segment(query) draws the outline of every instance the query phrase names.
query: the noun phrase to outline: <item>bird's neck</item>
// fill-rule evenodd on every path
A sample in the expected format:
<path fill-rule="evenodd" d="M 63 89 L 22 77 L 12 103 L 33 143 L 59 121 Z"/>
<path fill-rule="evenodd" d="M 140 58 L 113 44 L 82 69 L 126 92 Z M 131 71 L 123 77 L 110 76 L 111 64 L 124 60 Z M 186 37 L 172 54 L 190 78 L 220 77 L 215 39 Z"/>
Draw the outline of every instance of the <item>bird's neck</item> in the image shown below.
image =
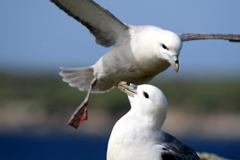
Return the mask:
<path fill-rule="evenodd" d="M 166 116 L 165 112 L 151 113 L 147 112 L 149 113 L 142 112 L 137 108 L 131 108 L 131 109 L 126 116 L 132 117 L 127 121 L 130 123 L 134 123 L 135 127 L 141 128 L 145 130 L 153 131 L 157 131 L 161 130 L 161 128 L 166 118 Z M 135 118 L 132 118 L 133 117 Z M 134 122 L 131 122 L 132 121 Z"/>
<path fill-rule="evenodd" d="M 157 119 L 155 117 L 151 116 L 145 116 L 135 112 L 131 113 L 131 109 L 127 115 L 124 115 L 127 117 L 122 117 L 126 119 L 123 119 L 124 123 L 128 126 L 130 130 L 133 130 L 141 132 L 141 131 L 146 130 L 144 131 L 155 132 L 161 130 L 161 128 L 165 120 L 166 119 L 161 117 Z M 140 130 L 135 130 L 138 129 Z M 128 117 L 129 115 L 129 119 Z"/>

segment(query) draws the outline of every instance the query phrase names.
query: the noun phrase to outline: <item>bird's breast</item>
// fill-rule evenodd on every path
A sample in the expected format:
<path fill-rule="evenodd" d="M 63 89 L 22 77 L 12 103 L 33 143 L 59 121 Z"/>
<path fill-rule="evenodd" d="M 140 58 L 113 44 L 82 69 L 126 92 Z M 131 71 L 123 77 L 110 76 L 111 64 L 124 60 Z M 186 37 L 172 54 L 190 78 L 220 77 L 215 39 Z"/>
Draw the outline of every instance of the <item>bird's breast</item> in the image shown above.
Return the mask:
<path fill-rule="evenodd" d="M 155 134 L 156 136 L 155 132 L 149 131 L 148 129 L 144 129 L 144 127 L 141 127 L 137 121 L 133 120 L 128 120 L 126 115 L 116 123 L 113 129 L 109 140 L 108 147 L 107 156 L 107 160 L 125 160 L 134 159 L 141 160 L 152 159 L 154 157 L 159 157 L 160 153 L 156 152 L 154 153 L 151 151 L 155 150 L 154 140 L 156 139 Z M 158 160 L 160 159 L 155 159 Z"/>

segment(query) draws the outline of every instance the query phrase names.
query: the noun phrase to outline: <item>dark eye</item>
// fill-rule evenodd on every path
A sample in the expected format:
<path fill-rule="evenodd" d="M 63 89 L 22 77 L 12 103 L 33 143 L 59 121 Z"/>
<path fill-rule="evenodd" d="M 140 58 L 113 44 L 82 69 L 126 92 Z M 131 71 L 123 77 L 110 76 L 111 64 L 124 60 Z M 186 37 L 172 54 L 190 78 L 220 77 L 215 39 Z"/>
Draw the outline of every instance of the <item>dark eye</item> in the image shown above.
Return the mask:
<path fill-rule="evenodd" d="M 149 98 L 149 97 L 148 93 L 144 92 L 143 93 L 145 97 L 145 98 Z"/>
<path fill-rule="evenodd" d="M 169 50 L 164 44 L 161 44 L 164 49 Z"/>

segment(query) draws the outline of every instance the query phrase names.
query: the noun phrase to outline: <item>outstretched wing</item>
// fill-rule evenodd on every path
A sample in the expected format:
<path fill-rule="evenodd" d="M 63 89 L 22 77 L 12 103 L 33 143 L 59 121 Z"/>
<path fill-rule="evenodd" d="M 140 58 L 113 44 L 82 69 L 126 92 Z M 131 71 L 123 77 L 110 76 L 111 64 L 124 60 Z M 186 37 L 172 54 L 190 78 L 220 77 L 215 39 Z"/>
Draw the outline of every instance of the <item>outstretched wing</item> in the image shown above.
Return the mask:
<path fill-rule="evenodd" d="M 188 33 L 184 34 L 178 34 L 182 41 L 198 40 L 211 39 L 221 39 L 228 40 L 232 42 L 240 42 L 240 34 L 213 34 L 197 33 Z"/>
<path fill-rule="evenodd" d="M 196 153 L 193 149 L 184 144 L 180 141 L 171 135 L 167 133 L 163 132 L 161 133 L 164 135 L 164 139 L 160 142 L 158 143 L 163 146 L 164 146 L 161 153 L 162 159 L 163 160 L 190 160 L 188 159 L 195 160 L 200 160 L 200 159 Z"/>
<path fill-rule="evenodd" d="M 96 37 L 96 43 L 101 45 L 105 47 L 109 47 L 115 44 L 115 43 L 118 39 L 124 32 L 128 30 L 128 25 L 125 24 L 119 20 L 112 14 L 107 10 L 95 2 L 91 0 L 51 0 L 51 2 L 55 3 L 58 7 L 64 11 L 70 16 L 71 16 L 88 28 L 92 34 Z"/>

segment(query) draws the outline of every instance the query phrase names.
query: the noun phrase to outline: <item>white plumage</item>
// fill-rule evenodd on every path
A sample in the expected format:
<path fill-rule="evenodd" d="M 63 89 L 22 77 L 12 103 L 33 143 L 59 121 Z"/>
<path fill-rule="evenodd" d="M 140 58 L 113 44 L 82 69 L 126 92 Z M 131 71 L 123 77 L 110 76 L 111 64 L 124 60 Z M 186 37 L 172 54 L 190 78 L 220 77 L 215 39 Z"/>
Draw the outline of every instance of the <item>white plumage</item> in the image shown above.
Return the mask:
<path fill-rule="evenodd" d="M 97 79 L 96 85 L 92 88 L 91 92 L 97 93 L 107 91 L 118 84 L 122 80 L 131 82 L 137 84 L 142 84 L 147 82 L 151 80 L 154 76 L 167 69 L 171 64 L 175 69 L 177 73 L 178 69 L 178 57 L 182 44 L 180 38 L 175 34 L 169 31 L 163 30 L 157 27 L 151 26 L 143 26 L 139 27 L 133 26 L 128 26 L 128 29 L 121 34 L 119 34 L 115 44 L 113 48 L 103 56 L 92 66 L 85 68 L 61 68 L 63 71 L 59 74 L 62 76 L 64 81 L 69 83 L 73 87 L 78 87 L 80 91 L 88 90 L 90 83 L 93 78 Z"/>
<path fill-rule="evenodd" d="M 60 76 L 63 76 L 63 80 L 73 87 L 78 87 L 80 91 L 88 90 L 88 94 L 83 102 L 76 110 L 72 116 L 68 124 L 76 128 L 83 121 L 87 119 L 87 104 L 91 92 L 97 93 L 101 92 L 105 92 L 116 86 L 121 81 L 128 81 L 137 84 L 142 84 L 147 82 L 152 79 L 152 78 L 172 65 L 176 73 L 179 69 L 178 58 L 182 45 L 182 42 L 178 35 L 172 32 L 153 26 L 134 26 L 126 24 L 120 21 L 107 10 L 91 0 L 50 0 L 54 3 L 61 9 L 87 27 L 96 39 L 96 43 L 106 47 L 113 46 L 113 48 L 102 57 L 92 66 L 84 68 L 61 68 Z"/>
<path fill-rule="evenodd" d="M 125 82 L 119 82 L 119 89 L 128 94 L 129 102 L 130 100 L 131 107 L 130 111 L 121 118 L 115 125 L 113 129 L 108 143 L 107 160 L 130 160 L 134 159 L 139 160 L 180 160 L 199 160 L 199 158 L 193 149 L 192 149 L 178 140 L 174 137 L 160 130 L 167 116 L 168 104 L 167 100 L 162 91 L 155 87 L 151 85 L 141 85 L 137 86 L 133 84 L 129 84 Z"/>

